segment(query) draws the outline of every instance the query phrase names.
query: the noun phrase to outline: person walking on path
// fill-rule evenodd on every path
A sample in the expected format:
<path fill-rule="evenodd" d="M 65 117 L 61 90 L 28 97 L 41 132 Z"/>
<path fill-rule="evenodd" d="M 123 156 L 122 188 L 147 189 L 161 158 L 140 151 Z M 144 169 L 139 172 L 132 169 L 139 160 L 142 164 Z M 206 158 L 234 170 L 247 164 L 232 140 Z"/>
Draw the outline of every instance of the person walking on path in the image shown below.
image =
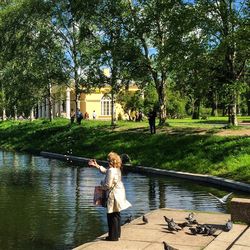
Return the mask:
<path fill-rule="evenodd" d="M 76 116 L 78 126 L 79 125 L 80 125 L 83 118 L 83 115 L 81 111 L 79 110 L 81 109 L 77 109 Z"/>
<path fill-rule="evenodd" d="M 155 110 L 152 109 L 149 113 L 148 116 L 148 118 L 150 129 L 151 134 L 155 134 L 156 132 L 155 122 L 156 118 L 156 114 Z"/>
<path fill-rule="evenodd" d="M 122 181 L 121 168 L 122 162 L 120 156 L 114 152 L 110 152 L 108 155 L 108 163 L 109 165 L 107 169 L 105 167 L 101 166 L 94 160 L 89 160 L 88 165 L 92 167 L 96 167 L 103 174 L 105 174 L 105 179 L 101 183 L 102 188 L 105 190 L 108 195 L 107 206 L 107 210 L 108 232 L 108 237 L 105 238 L 105 240 L 112 241 L 118 241 L 121 235 L 121 220 L 120 211 L 125 210 L 132 205 L 127 201 L 125 191 L 124 185 Z"/>
<path fill-rule="evenodd" d="M 95 120 L 97 115 L 95 109 L 92 114 L 93 120 Z"/>

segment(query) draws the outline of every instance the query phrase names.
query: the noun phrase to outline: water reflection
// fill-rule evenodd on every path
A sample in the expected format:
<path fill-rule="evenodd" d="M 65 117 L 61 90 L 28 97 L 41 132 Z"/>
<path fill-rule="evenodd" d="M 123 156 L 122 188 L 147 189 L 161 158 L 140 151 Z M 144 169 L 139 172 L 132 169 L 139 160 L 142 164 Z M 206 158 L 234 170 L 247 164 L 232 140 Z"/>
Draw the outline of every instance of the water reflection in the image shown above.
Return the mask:
<path fill-rule="evenodd" d="M 31 155 L 0 151 L 0 245 L 0 249 L 69 249 L 91 240 L 104 233 L 107 229 L 105 209 L 93 206 L 92 202 L 94 186 L 99 184 L 100 180 L 103 176 L 95 169 L 70 166 L 63 162 Z M 218 188 L 199 185 L 185 180 L 162 177 L 140 175 L 135 173 L 124 173 L 123 179 L 126 187 L 128 199 L 134 206 L 123 212 L 123 222 L 129 214 L 135 218 L 153 209 L 165 207 L 181 209 L 193 209 L 197 210 L 226 212 L 227 208 L 222 206 L 212 197 L 207 193 L 224 194 L 231 190 L 218 190 Z M 237 192 L 237 196 L 245 196 Z"/>

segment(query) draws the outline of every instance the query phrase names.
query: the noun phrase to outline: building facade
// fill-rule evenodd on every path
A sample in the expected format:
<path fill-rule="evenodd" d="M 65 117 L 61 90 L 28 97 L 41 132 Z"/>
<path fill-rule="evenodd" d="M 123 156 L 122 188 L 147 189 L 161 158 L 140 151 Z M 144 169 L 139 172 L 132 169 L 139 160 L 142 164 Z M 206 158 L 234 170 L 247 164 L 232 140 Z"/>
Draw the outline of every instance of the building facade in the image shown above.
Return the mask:
<path fill-rule="evenodd" d="M 93 112 L 97 113 L 96 114 L 96 119 L 101 120 L 111 120 L 111 112 L 112 102 L 110 92 L 110 87 L 108 86 L 99 89 L 89 94 L 81 93 L 78 102 L 78 107 L 83 114 L 83 117 L 86 113 L 89 115 L 89 119 L 93 119 Z M 74 88 L 67 87 L 62 90 L 58 91 L 58 89 L 52 91 L 52 96 L 51 100 L 52 108 L 52 117 L 64 117 L 69 119 L 71 111 L 76 111 L 75 93 Z M 49 118 L 49 111 L 50 113 L 49 105 L 49 101 L 46 97 L 42 102 L 38 103 L 37 112 L 37 118 Z M 125 116 L 124 111 L 119 103 L 114 102 L 114 115 L 117 120 L 119 115 L 122 119 L 126 119 L 126 114 Z M 129 92 L 136 92 L 139 88 L 135 85 L 129 87 Z"/>

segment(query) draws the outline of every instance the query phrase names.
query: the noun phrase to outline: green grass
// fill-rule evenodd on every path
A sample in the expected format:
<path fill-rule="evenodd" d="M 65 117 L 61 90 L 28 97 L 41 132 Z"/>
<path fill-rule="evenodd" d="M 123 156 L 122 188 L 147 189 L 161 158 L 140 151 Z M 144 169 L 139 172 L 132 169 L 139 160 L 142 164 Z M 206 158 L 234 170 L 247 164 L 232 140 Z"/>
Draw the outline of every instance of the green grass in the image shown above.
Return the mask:
<path fill-rule="evenodd" d="M 243 182 L 250 183 L 250 137 L 228 136 L 224 137 L 215 135 L 215 132 L 222 130 L 225 125 L 226 119 L 223 118 L 211 119 L 205 121 L 199 120 L 184 119 L 180 120 L 168 120 L 170 126 L 157 128 L 157 134 L 151 135 L 148 131 L 148 125 L 146 121 L 140 123 L 130 122 L 118 122 L 116 128 L 111 128 L 110 121 L 83 121 L 81 126 L 76 125 L 70 126 L 68 120 L 64 119 L 58 119 L 50 123 L 44 120 L 38 120 L 31 122 L 24 121 L 18 122 L 9 121 L 0 123 L 0 147 L 4 149 L 11 150 L 25 151 L 33 153 L 38 153 L 41 151 L 47 151 L 65 154 L 72 152 L 73 155 L 105 160 L 107 153 L 113 150 L 121 154 L 126 153 L 130 156 L 134 165 L 138 165 L 197 173 L 208 174 L 229 178 Z"/>

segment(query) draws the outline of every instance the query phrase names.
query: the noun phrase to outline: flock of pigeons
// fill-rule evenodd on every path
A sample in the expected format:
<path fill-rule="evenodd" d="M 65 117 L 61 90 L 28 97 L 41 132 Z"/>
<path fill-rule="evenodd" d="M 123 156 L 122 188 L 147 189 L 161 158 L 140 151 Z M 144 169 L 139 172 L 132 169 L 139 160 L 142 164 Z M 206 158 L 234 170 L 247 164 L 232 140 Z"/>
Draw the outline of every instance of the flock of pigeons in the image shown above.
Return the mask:
<path fill-rule="evenodd" d="M 215 227 L 210 224 L 199 224 L 195 218 L 194 219 L 194 214 L 192 211 L 185 219 L 186 219 L 186 221 L 182 223 L 178 223 L 174 222 L 173 218 L 171 219 L 170 219 L 165 216 L 164 217 L 165 221 L 167 222 L 167 226 L 168 226 L 167 230 L 172 232 L 175 231 L 177 232 L 185 227 L 189 227 L 190 233 L 194 235 L 198 234 L 209 235 L 214 235 L 218 228 Z M 230 219 L 228 222 L 223 226 L 223 230 L 228 232 L 229 231 L 231 230 L 233 225 Z M 194 228 L 193 225 L 196 225 Z"/>
<path fill-rule="evenodd" d="M 215 226 L 217 225 L 207 224 L 199 224 L 197 220 L 196 221 L 195 216 L 193 212 L 192 212 L 188 214 L 188 215 L 185 219 L 185 221 L 181 223 L 176 223 L 171 217 L 171 219 L 165 216 L 164 217 L 165 222 L 167 223 L 167 227 L 166 229 L 170 232 L 174 233 L 179 231 L 186 227 L 188 227 L 192 235 L 202 234 L 205 236 L 213 236 L 218 229 L 219 228 Z M 220 228 L 224 231 L 228 232 L 232 229 L 233 225 L 232 221 L 229 219 L 226 223 L 225 225 L 220 226 Z M 215 197 L 220 203 L 224 204 L 226 203 L 228 198 L 233 194 L 231 193 L 230 193 L 221 198 L 217 197 L 212 194 L 209 194 Z M 177 250 L 177 249 L 169 245 L 164 241 L 163 242 L 164 246 L 164 250 Z M 145 215 L 143 215 L 142 218 L 143 224 L 147 224 L 149 222 Z M 132 216 L 130 216 L 125 222 L 125 224 L 131 222 L 132 220 Z"/>
<path fill-rule="evenodd" d="M 186 227 L 188 227 L 190 231 L 190 234 L 194 235 L 198 234 L 202 234 L 205 236 L 210 236 L 214 235 L 218 228 L 209 224 L 199 224 L 195 218 L 194 219 L 194 214 L 192 211 L 185 219 L 186 219 L 186 221 L 182 223 L 176 223 L 173 219 L 173 218 L 170 219 L 165 216 L 164 215 L 164 219 L 167 224 L 167 230 L 170 232 L 177 232 L 181 230 Z M 227 232 L 231 230 L 233 226 L 233 224 L 230 219 L 229 219 L 222 229 Z M 164 246 L 164 250 L 178 250 L 169 245 L 164 241 L 163 242 Z M 148 223 L 148 219 L 144 216 L 143 215 L 142 219 L 145 224 Z M 194 227 L 192 226 L 197 225 Z"/>

